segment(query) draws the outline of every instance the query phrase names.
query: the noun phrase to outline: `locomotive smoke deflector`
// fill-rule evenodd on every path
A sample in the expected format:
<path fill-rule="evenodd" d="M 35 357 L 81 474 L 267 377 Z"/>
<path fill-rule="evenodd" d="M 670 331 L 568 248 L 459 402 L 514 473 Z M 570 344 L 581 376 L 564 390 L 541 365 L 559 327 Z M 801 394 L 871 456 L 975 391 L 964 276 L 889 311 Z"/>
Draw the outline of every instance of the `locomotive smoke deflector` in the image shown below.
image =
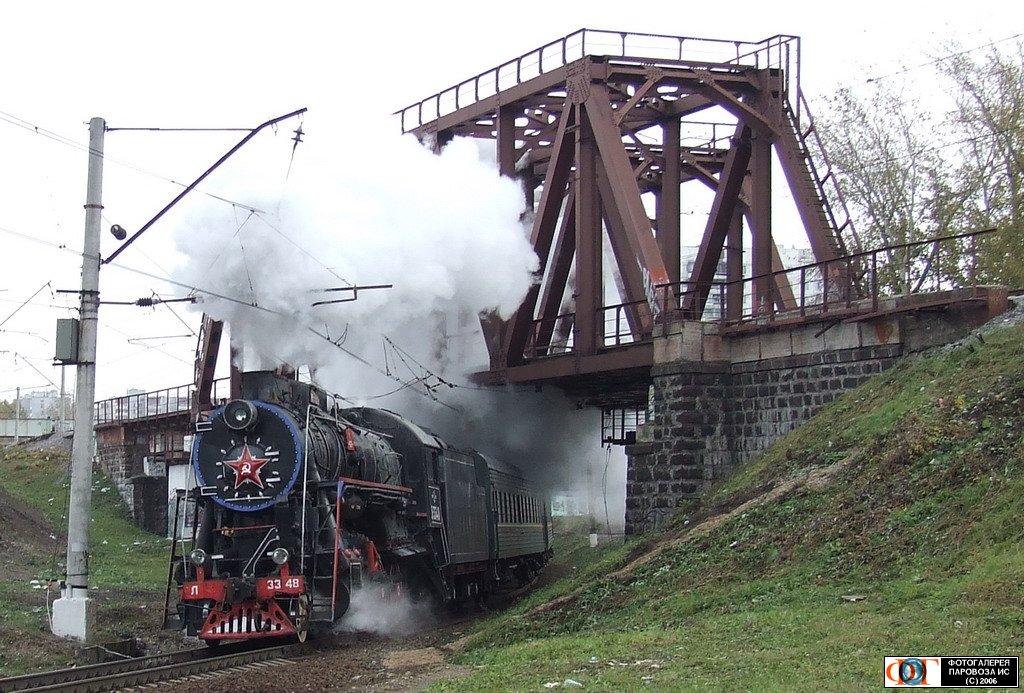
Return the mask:
<path fill-rule="evenodd" d="M 254 404 L 246 400 L 232 400 L 225 407 L 223 413 L 223 417 L 227 426 L 233 430 L 242 431 L 249 429 L 255 424 L 257 417 L 257 410 Z"/>

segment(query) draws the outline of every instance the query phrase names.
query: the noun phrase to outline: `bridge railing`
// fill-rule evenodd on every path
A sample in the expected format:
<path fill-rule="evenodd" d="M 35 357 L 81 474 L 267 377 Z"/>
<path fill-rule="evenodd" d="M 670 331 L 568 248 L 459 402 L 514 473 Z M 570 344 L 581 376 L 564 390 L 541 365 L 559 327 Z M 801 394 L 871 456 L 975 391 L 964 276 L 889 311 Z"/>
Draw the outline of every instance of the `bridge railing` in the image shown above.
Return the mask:
<path fill-rule="evenodd" d="M 730 282 L 711 282 L 701 285 L 691 281 L 655 286 L 657 304 L 654 324 L 663 326 L 674 320 L 697 320 L 731 326 L 769 322 L 780 319 L 795 320 L 831 314 L 866 314 L 885 311 L 888 298 L 977 287 L 977 255 L 979 239 L 996 229 L 978 231 L 895 245 L 850 255 L 830 261 L 807 264 L 772 273 Z M 650 341 L 654 333 L 640 333 L 635 329 L 636 315 L 652 310 L 646 300 L 605 306 L 600 311 L 600 344 L 608 348 Z M 565 313 L 550 321 L 536 320 L 525 353 L 528 359 L 574 352 L 575 313 Z M 773 301 L 754 306 L 754 284 L 760 281 L 772 287 Z M 730 304 L 730 300 L 741 301 L 740 308 Z M 702 306 L 700 314 L 696 314 L 697 306 Z"/>
<path fill-rule="evenodd" d="M 653 62 L 679 63 L 685 61 L 701 64 L 744 65 L 756 68 L 782 68 L 786 79 L 784 89 L 787 94 L 796 93 L 799 82 L 799 38 L 792 36 L 779 35 L 757 42 L 751 42 L 601 30 L 581 29 L 472 77 L 396 112 L 404 133 L 532 79 L 565 66 L 588 55 L 628 59 L 635 58 L 646 64 Z M 797 99 L 790 100 L 799 120 L 800 105 Z"/>
<path fill-rule="evenodd" d="M 115 423 L 120 423 L 187 411 L 191 409 L 195 390 L 194 385 L 189 384 L 153 391 L 126 395 L 96 402 L 94 413 L 96 425 Z M 214 401 L 227 396 L 229 388 L 228 378 L 213 381 L 213 393 L 212 397 Z"/>
<path fill-rule="evenodd" d="M 844 310 L 865 313 L 882 311 L 884 299 L 907 295 L 977 287 L 977 254 L 979 238 L 996 230 L 988 229 L 896 245 L 848 255 L 834 260 L 808 264 L 732 282 L 713 282 L 701 285 L 690 282 L 662 285 L 656 288 L 661 307 L 660 320 L 684 319 L 714 321 L 733 324 L 776 319 L 780 316 L 798 318 Z M 754 285 L 762 282 L 770 287 L 771 300 L 754 306 Z M 696 314 L 694 298 L 707 293 L 708 299 L 700 316 Z M 741 307 L 727 306 L 729 297 L 741 297 Z"/>

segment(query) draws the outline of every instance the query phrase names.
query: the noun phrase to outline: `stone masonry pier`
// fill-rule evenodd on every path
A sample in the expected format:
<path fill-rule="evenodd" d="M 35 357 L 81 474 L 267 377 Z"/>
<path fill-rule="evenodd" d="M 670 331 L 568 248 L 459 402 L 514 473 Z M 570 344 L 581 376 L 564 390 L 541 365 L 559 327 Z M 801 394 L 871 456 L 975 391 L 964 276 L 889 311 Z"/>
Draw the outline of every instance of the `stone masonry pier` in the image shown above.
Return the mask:
<path fill-rule="evenodd" d="M 976 288 L 970 300 L 958 301 L 956 295 L 895 298 L 877 315 L 845 321 L 841 318 L 786 324 L 779 321 L 730 330 L 724 325 L 691 321 L 669 322 L 656 337 L 647 423 L 637 431 L 637 444 L 627 446 L 626 531 L 628 535 L 654 529 L 687 501 L 740 464 L 751 459 L 811 417 L 826 404 L 891 366 L 899 357 L 958 339 L 1007 308 L 1007 290 L 987 287 L 980 295 Z"/>

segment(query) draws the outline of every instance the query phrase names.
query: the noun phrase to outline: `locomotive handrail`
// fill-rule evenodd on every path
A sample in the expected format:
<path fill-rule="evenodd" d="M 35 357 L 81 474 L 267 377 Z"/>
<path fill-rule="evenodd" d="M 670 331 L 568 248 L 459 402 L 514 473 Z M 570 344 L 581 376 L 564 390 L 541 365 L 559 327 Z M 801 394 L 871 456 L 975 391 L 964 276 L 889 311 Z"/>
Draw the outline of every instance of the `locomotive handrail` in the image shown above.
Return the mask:
<path fill-rule="evenodd" d="M 300 573 L 305 575 L 306 541 L 306 510 L 308 503 L 308 495 L 309 467 L 308 462 L 310 443 L 309 431 L 313 405 L 311 404 L 307 406 L 304 433 L 303 456 L 302 462 L 303 470 L 303 475 L 301 524 L 300 539 Z"/>
<path fill-rule="evenodd" d="M 339 477 L 339 481 L 343 482 L 347 486 L 372 490 L 386 491 L 402 495 L 406 495 L 414 493 L 413 489 L 408 487 L 345 477 Z"/>

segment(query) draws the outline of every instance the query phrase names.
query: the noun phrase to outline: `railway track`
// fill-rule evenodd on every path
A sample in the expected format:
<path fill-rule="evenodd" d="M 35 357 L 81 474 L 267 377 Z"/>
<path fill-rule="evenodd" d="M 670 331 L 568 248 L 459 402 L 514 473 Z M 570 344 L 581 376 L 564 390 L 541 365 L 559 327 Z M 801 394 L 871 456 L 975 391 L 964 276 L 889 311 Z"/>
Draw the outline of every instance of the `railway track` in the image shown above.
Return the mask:
<path fill-rule="evenodd" d="M 290 663 L 292 658 L 311 652 L 313 647 L 300 644 L 288 644 L 257 649 L 240 647 L 200 648 L 172 653 L 0 679 L 0 693 L 27 692 L 41 692 L 96 693 L 122 689 L 249 665 L 280 665 Z"/>

